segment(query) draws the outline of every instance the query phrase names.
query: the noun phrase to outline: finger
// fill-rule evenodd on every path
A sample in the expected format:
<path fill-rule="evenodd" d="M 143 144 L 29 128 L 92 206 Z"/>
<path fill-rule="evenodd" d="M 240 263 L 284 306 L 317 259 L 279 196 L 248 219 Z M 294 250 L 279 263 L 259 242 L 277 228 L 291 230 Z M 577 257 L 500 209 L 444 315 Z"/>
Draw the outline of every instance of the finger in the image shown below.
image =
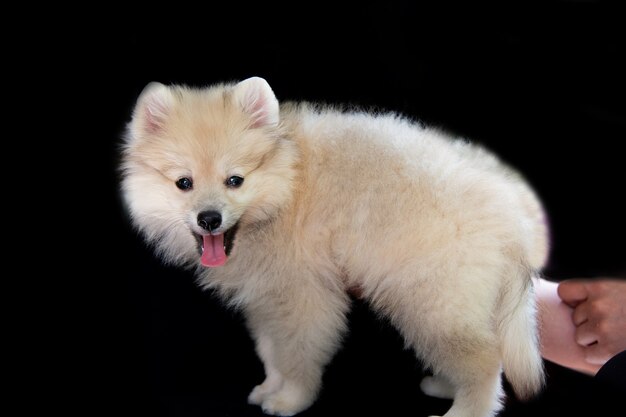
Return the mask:
<path fill-rule="evenodd" d="M 574 335 L 576 343 L 582 346 L 588 346 L 598 341 L 598 336 L 596 330 L 596 326 L 592 323 L 586 320 L 586 322 L 578 326 L 575 331 L 575 335 Z"/>
<path fill-rule="evenodd" d="M 585 358 L 586 362 L 598 365 L 602 365 L 608 361 L 612 356 L 602 343 L 596 343 L 584 348 Z"/>
<path fill-rule="evenodd" d="M 557 292 L 562 301 L 567 304 L 573 307 L 577 305 L 581 302 L 587 299 L 588 293 L 585 282 L 581 280 L 571 279 L 560 282 L 557 288 Z"/>
<path fill-rule="evenodd" d="M 575 308 L 573 309 L 572 314 L 572 320 L 573 324 L 577 327 L 581 325 L 586 322 L 589 318 L 588 303 L 580 304 Z"/>

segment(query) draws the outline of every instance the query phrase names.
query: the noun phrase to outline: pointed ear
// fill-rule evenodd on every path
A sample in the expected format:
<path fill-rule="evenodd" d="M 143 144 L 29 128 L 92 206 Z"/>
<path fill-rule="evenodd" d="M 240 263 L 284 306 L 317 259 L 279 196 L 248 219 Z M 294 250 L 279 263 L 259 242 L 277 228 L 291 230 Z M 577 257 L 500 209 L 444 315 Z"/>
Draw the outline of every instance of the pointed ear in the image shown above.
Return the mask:
<path fill-rule="evenodd" d="M 160 132 L 164 127 L 173 105 L 173 97 L 171 92 L 167 86 L 157 82 L 151 82 L 144 88 L 139 97 L 133 113 L 133 131 L 135 135 L 148 134 L 152 134 Z"/>
<path fill-rule="evenodd" d="M 259 77 L 251 77 L 235 85 L 234 90 L 234 94 L 235 101 L 245 113 L 251 116 L 252 120 L 251 127 L 262 127 L 267 126 L 272 127 L 277 125 L 279 121 L 279 104 L 272 90 L 267 81 Z"/>

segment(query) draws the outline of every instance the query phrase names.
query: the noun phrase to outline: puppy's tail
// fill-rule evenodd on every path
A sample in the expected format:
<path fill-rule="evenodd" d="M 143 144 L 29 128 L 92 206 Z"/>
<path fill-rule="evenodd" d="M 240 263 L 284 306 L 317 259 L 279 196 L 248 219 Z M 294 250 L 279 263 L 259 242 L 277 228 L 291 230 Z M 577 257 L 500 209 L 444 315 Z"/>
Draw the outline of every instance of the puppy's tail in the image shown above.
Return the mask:
<path fill-rule="evenodd" d="M 501 296 L 501 314 L 498 327 L 501 344 L 504 374 L 511 385 L 516 396 L 521 400 L 526 400 L 539 393 L 545 383 L 545 375 L 542 357 L 540 353 L 538 327 L 536 318 L 537 312 L 531 269 L 520 266 L 516 274 L 503 289 Z"/>

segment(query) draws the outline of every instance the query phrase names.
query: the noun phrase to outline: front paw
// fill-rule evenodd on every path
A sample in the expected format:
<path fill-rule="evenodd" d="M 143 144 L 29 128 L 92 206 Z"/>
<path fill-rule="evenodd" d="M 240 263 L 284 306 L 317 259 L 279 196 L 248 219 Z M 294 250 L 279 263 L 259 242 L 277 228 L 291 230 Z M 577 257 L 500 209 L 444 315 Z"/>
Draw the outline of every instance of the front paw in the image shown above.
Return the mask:
<path fill-rule="evenodd" d="M 255 389 L 250 395 L 249 401 L 260 397 L 264 397 L 260 404 L 264 413 L 266 414 L 280 416 L 292 416 L 310 407 L 315 400 L 316 396 L 316 392 L 311 392 L 311 390 L 307 390 L 302 387 L 292 383 L 290 384 L 286 383 L 278 391 L 264 394 L 259 396 L 260 390 Z"/>
<path fill-rule="evenodd" d="M 273 390 L 269 389 L 266 384 L 256 385 L 248 397 L 248 404 L 257 405 L 261 405 L 265 399 L 269 397 Z"/>
<path fill-rule="evenodd" d="M 453 399 L 455 395 L 455 391 L 454 388 L 450 382 L 441 376 L 425 376 L 420 383 L 420 387 L 422 391 L 427 395 L 438 398 L 447 399 Z"/>
<path fill-rule="evenodd" d="M 248 396 L 248 403 L 254 405 L 261 405 L 264 400 L 270 393 L 264 383 L 256 386 Z"/>
<path fill-rule="evenodd" d="M 271 394 L 279 390 L 283 384 L 283 380 L 281 376 L 276 372 L 270 372 L 262 384 L 256 386 L 248 396 L 248 403 L 255 405 L 261 405 L 266 398 Z"/>

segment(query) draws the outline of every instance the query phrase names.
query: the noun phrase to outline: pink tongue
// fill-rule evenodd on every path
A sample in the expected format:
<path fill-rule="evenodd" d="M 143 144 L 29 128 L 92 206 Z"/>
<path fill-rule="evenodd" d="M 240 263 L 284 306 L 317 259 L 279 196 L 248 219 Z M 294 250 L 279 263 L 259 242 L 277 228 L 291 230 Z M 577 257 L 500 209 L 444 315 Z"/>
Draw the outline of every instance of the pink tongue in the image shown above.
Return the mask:
<path fill-rule="evenodd" d="M 203 235 L 203 250 L 201 260 L 202 265 L 208 267 L 216 267 L 224 265 L 227 259 L 224 248 L 224 234 L 217 235 Z"/>

